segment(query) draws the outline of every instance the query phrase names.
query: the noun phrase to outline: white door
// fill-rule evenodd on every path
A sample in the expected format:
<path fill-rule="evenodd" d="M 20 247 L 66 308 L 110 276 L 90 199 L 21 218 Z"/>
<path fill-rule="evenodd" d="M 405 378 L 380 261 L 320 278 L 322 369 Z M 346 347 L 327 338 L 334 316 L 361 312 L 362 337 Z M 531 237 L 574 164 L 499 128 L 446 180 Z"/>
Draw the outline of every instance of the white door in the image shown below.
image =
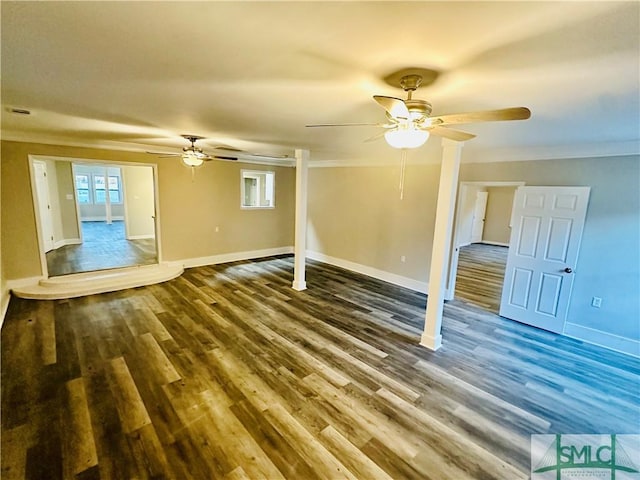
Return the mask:
<path fill-rule="evenodd" d="M 38 202 L 38 213 L 40 220 L 43 244 L 45 253 L 54 249 L 53 222 L 50 201 L 47 174 L 46 163 L 37 161 L 33 163 L 36 183 L 36 194 Z"/>
<path fill-rule="evenodd" d="M 519 187 L 515 193 L 512 217 L 512 229 L 499 315 L 547 330 L 559 333 L 563 332 L 572 287 L 590 191 L 590 187 Z"/>
<path fill-rule="evenodd" d="M 473 218 L 471 236 L 471 243 L 477 243 L 482 241 L 485 219 L 486 209 L 488 197 L 488 192 L 480 191 L 476 193 L 476 199 Z"/>

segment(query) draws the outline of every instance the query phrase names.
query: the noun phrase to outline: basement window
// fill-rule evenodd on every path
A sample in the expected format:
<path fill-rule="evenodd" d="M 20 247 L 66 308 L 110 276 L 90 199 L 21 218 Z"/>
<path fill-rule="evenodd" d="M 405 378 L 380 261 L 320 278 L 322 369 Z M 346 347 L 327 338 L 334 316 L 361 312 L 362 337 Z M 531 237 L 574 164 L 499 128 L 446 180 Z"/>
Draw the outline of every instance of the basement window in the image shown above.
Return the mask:
<path fill-rule="evenodd" d="M 275 208 L 275 172 L 254 170 L 243 170 L 241 172 L 241 208 L 246 209 Z"/>

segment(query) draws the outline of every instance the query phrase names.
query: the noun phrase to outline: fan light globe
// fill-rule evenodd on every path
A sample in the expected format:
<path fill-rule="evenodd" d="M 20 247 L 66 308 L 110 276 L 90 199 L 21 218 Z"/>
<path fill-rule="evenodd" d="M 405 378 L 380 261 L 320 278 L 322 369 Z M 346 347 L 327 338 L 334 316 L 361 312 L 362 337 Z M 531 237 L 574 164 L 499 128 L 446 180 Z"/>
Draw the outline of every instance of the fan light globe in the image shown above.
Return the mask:
<path fill-rule="evenodd" d="M 203 164 L 204 160 L 197 155 L 196 152 L 190 151 L 183 153 L 182 158 L 183 163 L 187 166 L 192 167 L 197 167 Z"/>
<path fill-rule="evenodd" d="M 405 125 L 400 125 L 395 129 L 387 131 L 384 136 L 386 141 L 391 147 L 400 149 L 405 148 L 409 149 L 421 147 L 429 137 L 429 131 L 417 129 L 413 124 L 407 124 Z"/>

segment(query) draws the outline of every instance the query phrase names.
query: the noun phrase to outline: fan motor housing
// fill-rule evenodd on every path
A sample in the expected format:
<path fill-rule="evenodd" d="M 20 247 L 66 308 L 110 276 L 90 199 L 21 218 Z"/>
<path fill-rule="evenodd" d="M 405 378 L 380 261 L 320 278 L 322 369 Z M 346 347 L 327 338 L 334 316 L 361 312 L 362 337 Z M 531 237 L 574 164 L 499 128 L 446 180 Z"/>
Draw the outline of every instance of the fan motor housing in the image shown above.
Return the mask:
<path fill-rule="evenodd" d="M 428 102 L 423 100 L 417 99 L 409 99 L 404 101 L 413 119 L 421 121 L 426 118 L 431 114 L 432 110 L 432 105 Z"/>

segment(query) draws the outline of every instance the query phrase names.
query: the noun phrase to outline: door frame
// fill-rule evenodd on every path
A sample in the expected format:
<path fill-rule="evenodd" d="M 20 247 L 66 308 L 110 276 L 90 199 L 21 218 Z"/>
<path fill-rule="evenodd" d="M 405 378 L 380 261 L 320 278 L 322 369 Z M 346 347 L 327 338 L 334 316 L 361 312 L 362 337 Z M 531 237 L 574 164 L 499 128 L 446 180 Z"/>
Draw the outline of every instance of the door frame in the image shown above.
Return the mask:
<path fill-rule="evenodd" d="M 459 183 L 458 193 L 456 201 L 456 207 L 452 238 L 451 254 L 449 261 L 449 274 L 445 292 L 445 300 L 453 300 L 455 295 L 455 289 L 459 257 L 459 239 L 460 221 L 462 210 L 462 199 L 465 198 L 470 187 L 516 187 L 525 186 L 525 181 L 467 181 Z"/>
<path fill-rule="evenodd" d="M 44 192 L 40 192 L 37 186 L 36 169 L 36 164 L 40 164 L 44 166 L 45 174 L 47 178 L 47 183 L 49 176 L 47 166 L 45 159 L 34 159 L 29 165 L 31 181 L 32 198 L 35 212 L 37 230 L 38 244 L 41 251 L 46 253 L 45 241 L 44 237 L 43 218 L 44 213 L 40 208 L 40 195 Z M 48 198 L 46 199 L 49 206 L 51 205 L 51 193 L 47 185 L 47 192 Z M 53 233 L 53 219 L 50 207 L 47 213 L 49 216 L 51 221 L 52 235 Z M 52 237 L 52 243 L 55 249 L 55 241 Z"/>
<path fill-rule="evenodd" d="M 155 238 L 157 261 L 158 265 L 162 263 L 161 233 L 160 224 L 160 211 L 158 173 L 157 164 L 151 163 L 118 161 L 116 160 L 103 160 L 87 158 L 29 154 L 28 157 L 29 161 L 30 179 L 34 211 L 36 219 L 36 233 L 38 244 L 42 276 L 42 278 L 49 278 L 49 274 L 42 236 L 42 229 L 39 208 L 35 191 L 35 171 L 34 162 L 50 160 L 57 161 L 66 161 L 72 164 L 77 163 L 85 163 L 109 166 L 146 166 L 152 168 L 153 176 L 153 185 L 155 209 L 156 214 L 154 219 L 155 227 Z M 73 180 L 73 190 L 74 200 L 76 204 L 76 213 L 80 237 L 82 240 L 81 222 L 75 182 L 75 177 Z M 102 272 L 109 271 L 109 269 L 99 271 Z"/>

